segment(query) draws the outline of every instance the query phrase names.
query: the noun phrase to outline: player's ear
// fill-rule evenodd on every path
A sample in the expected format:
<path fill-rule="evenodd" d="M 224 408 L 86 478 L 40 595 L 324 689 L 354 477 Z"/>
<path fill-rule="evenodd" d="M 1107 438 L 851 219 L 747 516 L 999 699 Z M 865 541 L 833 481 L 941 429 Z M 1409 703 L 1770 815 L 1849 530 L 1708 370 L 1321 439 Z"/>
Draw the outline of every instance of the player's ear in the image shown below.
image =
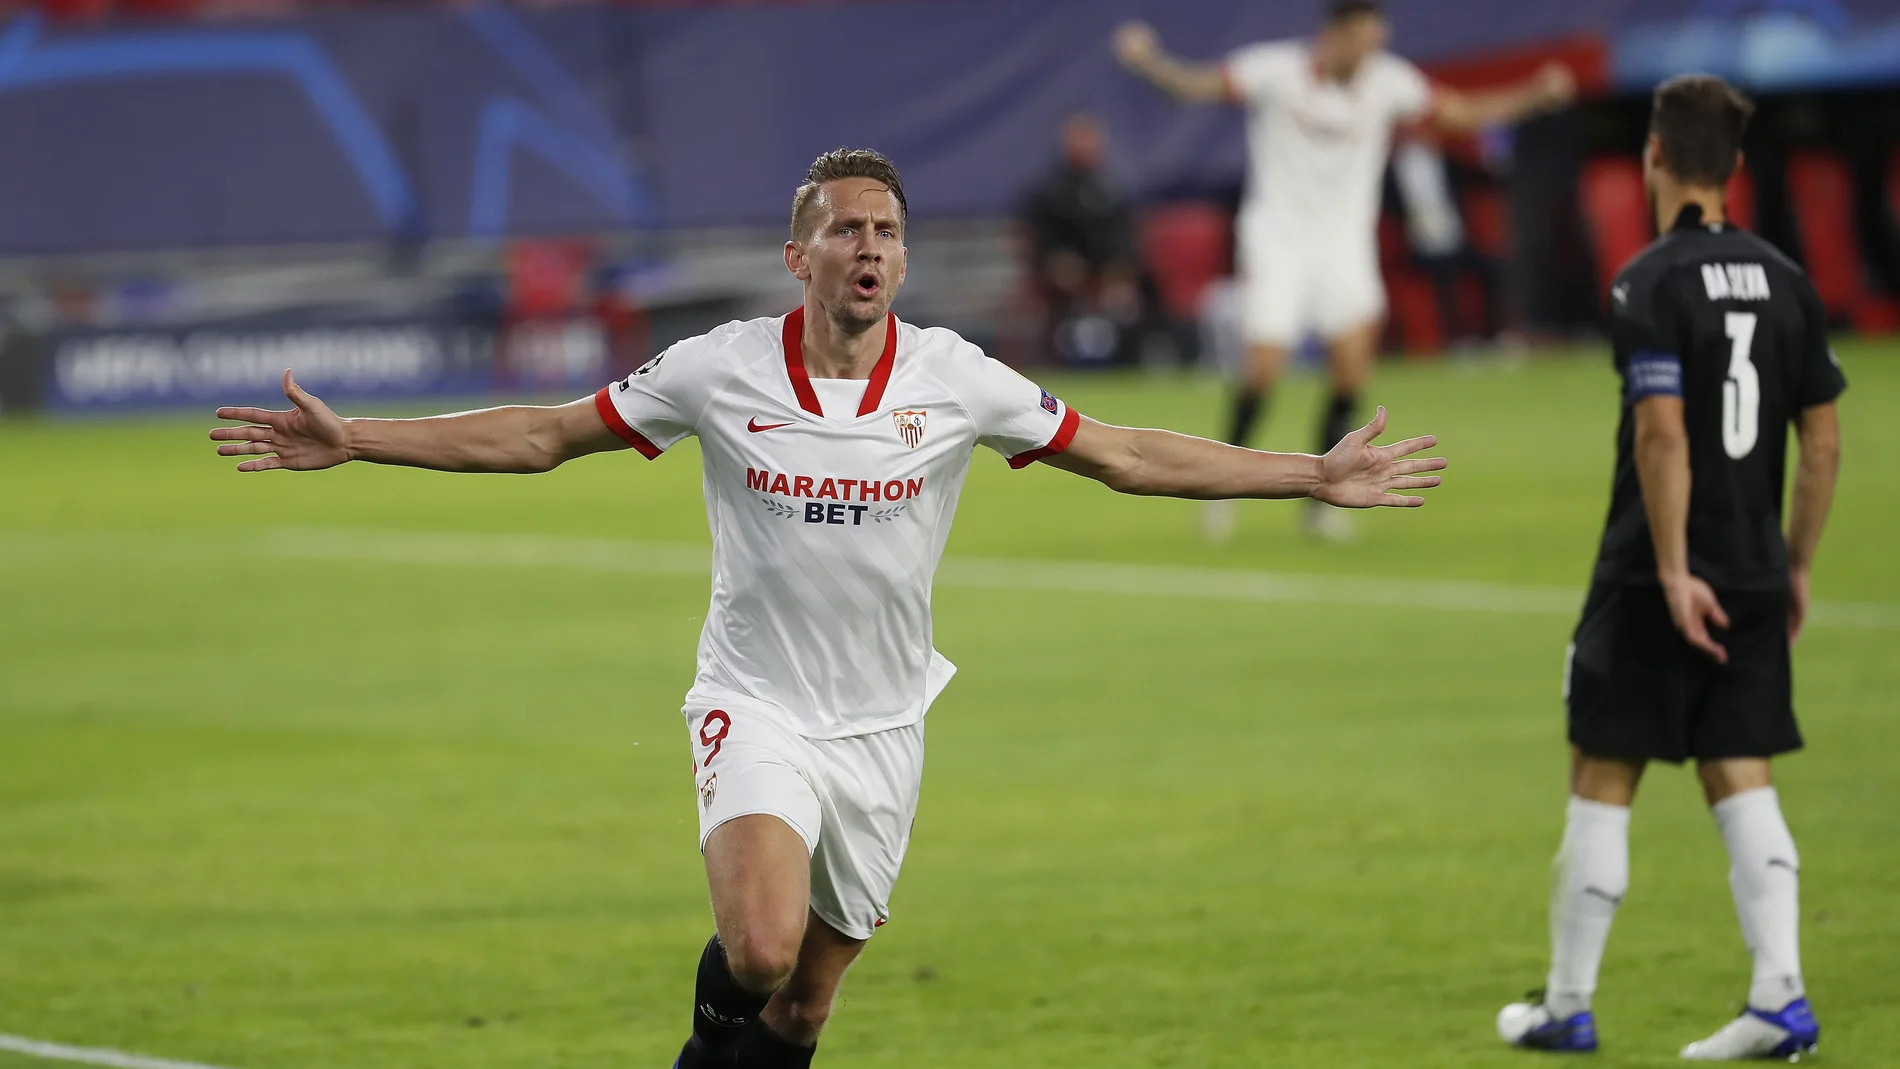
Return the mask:
<path fill-rule="evenodd" d="M 1642 157 L 1643 167 L 1646 177 L 1651 179 L 1658 173 L 1666 170 L 1662 152 L 1662 145 L 1659 135 L 1652 133 L 1647 137 Z"/>
<path fill-rule="evenodd" d="M 908 259 L 908 251 L 907 246 L 900 245 L 899 260 L 899 271 L 897 280 L 897 284 L 901 286 L 907 277 Z"/>
<path fill-rule="evenodd" d="M 798 242 L 787 240 L 784 249 L 784 259 L 789 272 L 801 281 L 809 281 L 811 274 L 804 250 Z"/>

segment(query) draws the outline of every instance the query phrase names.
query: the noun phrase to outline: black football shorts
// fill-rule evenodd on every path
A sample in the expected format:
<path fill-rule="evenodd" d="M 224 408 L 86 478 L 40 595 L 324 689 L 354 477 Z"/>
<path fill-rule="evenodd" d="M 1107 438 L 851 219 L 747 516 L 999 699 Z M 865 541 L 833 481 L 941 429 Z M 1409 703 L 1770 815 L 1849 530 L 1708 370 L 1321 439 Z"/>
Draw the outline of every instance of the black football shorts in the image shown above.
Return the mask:
<path fill-rule="evenodd" d="M 1594 756 L 1679 763 L 1690 758 L 1768 757 L 1800 749 L 1803 743 L 1792 705 L 1787 616 L 1790 594 L 1785 590 L 1717 593 L 1732 626 L 1710 633 L 1729 653 L 1725 666 L 1693 647 L 1675 630 L 1660 586 L 1617 586 L 1598 584 L 1591 589 L 1570 652 L 1565 688 L 1571 743 Z"/>

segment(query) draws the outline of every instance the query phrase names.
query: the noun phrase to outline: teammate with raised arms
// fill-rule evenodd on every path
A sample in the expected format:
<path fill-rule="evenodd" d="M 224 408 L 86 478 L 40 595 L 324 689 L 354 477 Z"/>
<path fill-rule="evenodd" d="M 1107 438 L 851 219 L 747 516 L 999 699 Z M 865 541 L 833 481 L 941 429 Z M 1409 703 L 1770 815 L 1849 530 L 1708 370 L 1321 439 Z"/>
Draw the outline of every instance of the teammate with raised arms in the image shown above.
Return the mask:
<path fill-rule="evenodd" d="M 1377 0 L 1335 0 L 1314 38 L 1244 45 L 1217 63 L 1188 62 L 1166 52 L 1151 25 L 1128 22 L 1116 31 L 1112 47 L 1124 66 L 1183 103 L 1231 103 L 1247 108 L 1248 175 L 1242 206 L 1235 223 L 1238 272 L 1242 287 L 1241 331 L 1248 348 L 1226 441 L 1245 446 L 1293 349 L 1312 333 L 1326 341 L 1330 383 L 1317 446 L 1322 454 L 1349 432 L 1371 369 L 1387 306 L 1378 261 L 1377 226 L 1383 177 L 1395 125 L 1426 122 L 1453 134 L 1516 121 L 1574 98 L 1575 84 L 1567 68 L 1553 63 L 1521 85 L 1494 92 L 1469 93 L 1432 85 L 1413 64 L 1385 50 L 1392 32 Z M 1342 514 L 1314 505 L 1303 517 L 1310 533 L 1336 541 L 1351 536 Z M 1231 536 L 1237 515 L 1227 503 L 1209 504 L 1203 530 L 1215 542 Z"/>

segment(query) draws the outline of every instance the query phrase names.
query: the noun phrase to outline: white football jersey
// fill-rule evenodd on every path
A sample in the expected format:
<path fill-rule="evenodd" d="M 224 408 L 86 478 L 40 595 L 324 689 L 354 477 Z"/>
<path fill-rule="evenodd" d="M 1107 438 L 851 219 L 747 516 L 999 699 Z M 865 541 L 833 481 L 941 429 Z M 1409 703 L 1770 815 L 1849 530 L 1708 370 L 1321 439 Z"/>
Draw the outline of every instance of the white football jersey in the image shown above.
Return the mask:
<path fill-rule="evenodd" d="M 802 360 L 803 308 L 784 317 L 733 323 L 676 344 L 636 372 L 596 394 L 596 405 L 609 428 L 650 459 L 691 434 L 700 438 L 713 560 L 711 607 L 701 635 L 692 701 L 736 693 L 782 711 L 789 727 L 808 738 L 833 740 L 917 723 L 956 669 L 932 647 L 931 584 L 976 444 L 990 446 L 1018 468 L 1068 448 L 1080 417 L 1051 395 L 947 329 L 913 327 L 891 316 L 886 347 L 853 414 L 825 413 Z"/>
<path fill-rule="evenodd" d="M 1241 216 L 1289 241 L 1368 243 L 1373 240 L 1381 199 L 1381 185 L 1394 124 L 1423 117 L 1431 107 L 1432 91 L 1424 75 L 1410 62 L 1384 51 L 1367 57 L 1349 84 L 1323 79 L 1303 41 L 1257 43 L 1234 51 L 1222 67 L 1230 97 L 1247 108 L 1249 171 Z"/>

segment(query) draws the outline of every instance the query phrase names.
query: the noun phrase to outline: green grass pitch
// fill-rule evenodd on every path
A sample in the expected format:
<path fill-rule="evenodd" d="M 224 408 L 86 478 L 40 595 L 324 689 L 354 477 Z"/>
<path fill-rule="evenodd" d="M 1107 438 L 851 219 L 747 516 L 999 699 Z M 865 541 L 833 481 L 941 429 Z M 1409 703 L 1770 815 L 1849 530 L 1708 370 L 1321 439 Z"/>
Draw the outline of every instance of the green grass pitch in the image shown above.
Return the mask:
<path fill-rule="evenodd" d="M 680 706 L 707 588 L 690 570 L 285 555 L 335 529 L 633 541 L 638 560 L 706 542 L 694 448 L 648 463 L 631 453 L 585 459 L 547 477 L 472 477 L 359 467 L 315 475 L 238 476 L 193 418 L 0 425 L 0 1033 L 250 1069 L 665 1069 L 687 1030 L 693 964 L 709 929 Z M 925 797 L 893 917 L 852 974 L 819 1056 L 828 1067 L 1487 1067 L 1531 1064 L 1493 1037 L 1495 1009 L 1542 981 L 1548 868 L 1561 825 L 1566 760 L 1558 686 L 1571 615 L 1110 592 L 1030 583 L 940 585 L 938 645 L 963 671 L 931 713 Z M 1616 386 L 1601 352 L 1508 366 L 1388 366 L 1371 397 L 1393 408 L 1393 435 L 1438 432 L 1454 468 L 1425 511 L 1366 516 L 1359 544 L 1334 550 L 1301 542 L 1288 504 L 1250 504 L 1232 546 L 1204 548 L 1192 503 L 1126 499 L 1042 465 L 1020 474 L 979 450 L 948 558 L 1102 562 L 1581 590 L 1606 502 Z M 1900 409 L 1900 352 L 1848 344 L 1847 456 L 1838 511 L 1815 578 L 1819 599 L 1859 604 L 1847 626 L 1816 626 L 1797 653 L 1797 689 L 1810 749 L 1780 770 L 1785 807 L 1803 853 L 1804 959 L 1831 1067 L 1893 1066 L 1900 1038 L 1900 777 L 1894 766 L 1900 637 L 1900 464 L 1887 438 Z M 1737 1010 L 1748 980 L 1718 838 L 1687 773 L 1659 767 L 1645 785 L 1633 827 L 1633 886 L 1611 942 L 1598 1003 L 1605 1067 L 1662 1066 Z M 1047 383 L 1091 416 L 1203 432 L 1217 426 L 1220 389 L 1206 381 L 1101 377 Z M 1275 398 L 1268 445 L 1307 447 L 1319 399 L 1310 379 Z M 4 1069 L 46 1064 L 0 1053 Z"/>

